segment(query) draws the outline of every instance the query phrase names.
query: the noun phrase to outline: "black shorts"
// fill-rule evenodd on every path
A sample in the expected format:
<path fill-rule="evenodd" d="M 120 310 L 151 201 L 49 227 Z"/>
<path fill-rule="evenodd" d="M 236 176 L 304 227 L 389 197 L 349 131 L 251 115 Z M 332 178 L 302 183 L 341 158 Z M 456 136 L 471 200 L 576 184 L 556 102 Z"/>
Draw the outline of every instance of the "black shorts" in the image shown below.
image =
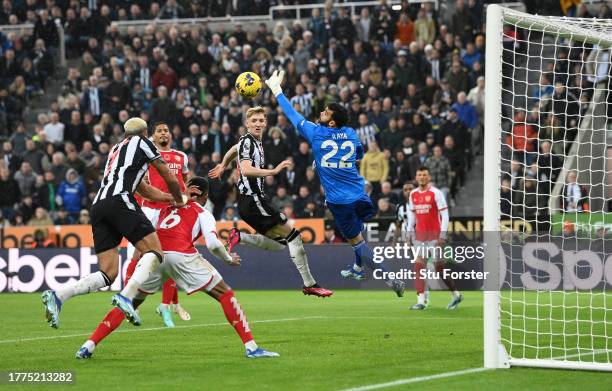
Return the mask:
<path fill-rule="evenodd" d="M 285 215 L 279 212 L 276 208 L 269 204 L 268 199 L 238 194 L 238 211 L 241 219 L 253 228 L 259 233 L 263 235 L 272 228 L 278 225 L 282 225 L 286 223 L 287 219 Z"/>
<path fill-rule="evenodd" d="M 149 220 L 142 211 L 132 194 L 121 194 L 106 198 L 95 203 L 91 208 L 90 214 L 95 250 L 96 254 L 100 253 L 119 246 L 124 236 L 130 243 L 135 244 L 151 233 L 155 232 L 155 229 Z"/>

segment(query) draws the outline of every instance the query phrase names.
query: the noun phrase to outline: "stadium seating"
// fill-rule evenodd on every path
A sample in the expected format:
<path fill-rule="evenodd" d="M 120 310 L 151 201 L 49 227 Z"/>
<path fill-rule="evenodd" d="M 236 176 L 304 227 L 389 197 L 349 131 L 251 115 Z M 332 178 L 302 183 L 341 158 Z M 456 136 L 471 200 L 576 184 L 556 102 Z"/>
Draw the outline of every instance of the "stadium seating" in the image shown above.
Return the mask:
<path fill-rule="evenodd" d="M 259 103 L 268 109 L 269 129 L 263 138 L 270 165 L 288 157 L 295 163 L 288 171 L 266 181 L 268 195 L 283 198 L 277 202 L 295 217 L 322 217 L 325 209 L 318 179 L 311 171 L 312 153 L 277 107 L 268 90 L 253 101 L 243 101 L 233 90 L 233 82 L 240 72 L 253 70 L 265 78 L 276 66 L 287 69 L 285 90 L 299 110 L 314 121 L 329 101 L 339 101 L 349 109 L 350 122 L 363 141 L 366 152 L 370 142 L 377 142 L 384 157 L 382 166 L 370 179 L 371 196 L 375 202 L 384 197 L 382 216 L 400 200 L 402 183 L 412 180 L 417 165 L 428 165 L 448 192 L 451 203 L 481 147 L 484 75 L 483 3 L 457 1 L 451 20 L 443 20 L 431 4 L 401 5 L 401 9 L 393 9 L 381 0 L 381 5 L 358 8 L 352 19 L 345 9 L 329 2 L 322 12 L 316 8 L 305 22 L 279 19 L 270 27 L 264 23 L 246 22 L 231 28 L 210 29 L 206 24 L 148 24 L 140 34 L 134 28 L 122 32 L 113 21 L 263 14 L 278 1 L 168 2 L 97 2 L 97 9 L 59 7 L 37 10 L 37 2 L 26 2 L 21 9 L 0 9 L 0 23 L 36 23 L 31 36 L 12 33 L 0 37 L 2 48 L 0 67 L 0 129 L 5 129 L 0 164 L 0 225 L 27 225 L 38 207 L 46 209 L 56 224 L 88 223 L 87 210 L 99 185 L 109 147 L 122 139 L 122 125 L 130 116 L 140 116 L 152 124 L 157 121 L 169 122 L 174 138 L 173 147 L 188 152 L 191 172 L 204 176 L 245 131 L 243 124 L 244 107 Z M 43 93 L 47 79 L 55 75 L 54 53 L 59 42 L 52 19 L 60 19 L 65 32 L 66 52 L 72 65 L 64 78 L 60 95 L 36 123 L 24 123 L 24 111 L 30 100 Z M 231 174 L 211 184 L 211 199 L 216 217 L 234 216 L 236 192 Z M 65 200 L 66 187 L 78 188 L 82 198 Z M 442 157 L 430 158 L 436 144 L 443 148 Z M 285 203 L 287 195 L 294 204 Z"/>

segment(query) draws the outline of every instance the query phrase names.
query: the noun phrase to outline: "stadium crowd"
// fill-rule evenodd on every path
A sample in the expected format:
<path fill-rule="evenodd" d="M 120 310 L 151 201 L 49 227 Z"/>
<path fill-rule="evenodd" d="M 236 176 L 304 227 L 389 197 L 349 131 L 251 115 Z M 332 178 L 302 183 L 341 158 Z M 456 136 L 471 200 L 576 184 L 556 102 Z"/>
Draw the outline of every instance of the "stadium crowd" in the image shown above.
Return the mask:
<path fill-rule="evenodd" d="M 400 10 L 394 10 L 384 1 L 373 7 L 362 7 L 352 19 L 345 8 L 328 0 L 324 9 L 314 8 L 308 20 L 277 20 L 270 27 L 266 23 L 210 27 L 206 24 L 158 25 L 152 21 L 140 32 L 130 26 L 123 34 L 113 21 L 118 20 L 234 15 L 260 12 L 276 2 L 268 1 L 117 2 L 113 1 L 66 2 L 26 0 L 19 4 L 5 0 L 0 11 L 0 23 L 33 22 L 35 26 L 32 36 L 11 33 L 0 37 L 2 56 L 0 62 L 0 125 L 5 139 L 0 152 L 0 226 L 88 223 L 88 208 L 98 188 L 109 148 L 122 139 L 122 125 L 130 116 L 140 116 L 151 124 L 162 121 L 171 125 L 174 148 L 187 152 L 192 173 L 204 176 L 245 131 L 243 123 L 245 107 L 261 103 L 268 112 L 268 129 L 263 138 L 267 164 L 275 165 L 288 157 L 294 164 L 278 176 L 266 178 L 266 191 L 273 203 L 290 217 L 325 217 L 324 199 L 308 144 L 300 138 L 265 87 L 255 101 L 244 101 L 232 87 L 239 72 L 253 71 L 265 78 L 278 66 L 287 70 L 285 90 L 292 103 L 307 117 L 314 120 L 330 101 L 340 101 L 350 112 L 350 123 L 363 141 L 365 153 L 360 169 L 380 216 L 395 216 L 395 206 L 409 193 L 402 191 L 406 182 L 410 188 L 417 167 L 428 166 L 434 183 L 447 195 L 451 206 L 471 167 L 474 155 L 480 152 L 484 101 L 484 12 L 481 0 L 456 0 L 453 12 L 443 20 L 431 3 L 410 5 L 404 0 Z M 54 55 L 58 42 L 54 19 L 64 26 L 68 58 L 79 58 L 79 66 L 69 68 L 60 95 L 34 124 L 26 126 L 22 115 L 29 100 L 44 92 L 45 81 L 55 73 Z M 210 199 L 216 218 L 237 220 L 235 176 L 228 172 L 222 181 L 212 181 Z"/>
<path fill-rule="evenodd" d="M 509 90 L 516 89 L 513 102 L 505 102 L 502 123 L 503 140 L 502 157 L 502 174 L 500 195 L 502 216 L 522 219 L 545 224 L 550 222 L 551 214 L 559 212 L 589 212 L 589 188 L 584 179 L 580 184 L 577 171 L 571 169 L 562 180 L 559 204 L 549 205 L 549 199 L 562 171 L 565 156 L 569 155 L 579 127 L 589 108 L 595 90 L 612 81 L 612 69 L 609 64 L 610 51 L 601 49 L 597 46 L 568 41 L 554 48 L 554 54 L 543 59 L 538 82 L 525 89 L 522 79 L 517 83 L 512 67 L 527 69 L 527 36 L 531 33 L 531 39 L 543 46 L 549 45 L 556 39 L 550 36 L 546 39 L 522 29 L 507 27 L 504 32 L 503 77 L 504 88 Z M 591 13 L 586 3 L 567 9 L 560 6 L 564 3 L 548 2 L 540 11 L 546 15 L 568 15 L 586 18 L 594 17 L 608 19 L 612 18 L 612 12 L 608 4 L 604 3 L 596 7 L 597 13 Z"/>

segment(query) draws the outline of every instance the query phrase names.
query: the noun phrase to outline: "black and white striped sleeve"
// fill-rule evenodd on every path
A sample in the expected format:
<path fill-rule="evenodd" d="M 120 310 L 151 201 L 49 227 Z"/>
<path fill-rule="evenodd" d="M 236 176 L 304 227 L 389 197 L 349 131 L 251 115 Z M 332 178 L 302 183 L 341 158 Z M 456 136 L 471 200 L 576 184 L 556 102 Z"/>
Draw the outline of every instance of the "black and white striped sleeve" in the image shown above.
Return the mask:
<path fill-rule="evenodd" d="M 404 214 L 402 210 L 402 208 L 404 205 L 405 204 L 401 203 L 397 205 L 396 210 L 396 221 L 400 223 L 403 223 L 404 221 Z"/>
<path fill-rule="evenodd" d="M 146 137 L 140 137 L 140 142 L 138 146 L 144 153 L 147 158 L 148 163 L 154 161 L 152 160 L 158 159 L 162 157 L 154 143 Z"/>
<path fill-rule="evenodd" d="M 139 147 L 143 152 L 145 155 L 148 162 L 161 158 L 161 155 L 157 148 L 148 138 L 144 137 L 140 137 L 140 140 Z"/>
<path fill-rule="evenodd" d="M 238 147 L 238 153 L 239 161 L 247 160 L 252 161 L 254 160 L 253 154 L 254 148 L 253 142 L 247 137 L 244 137 L 244 138 L 240 140 Z"/>

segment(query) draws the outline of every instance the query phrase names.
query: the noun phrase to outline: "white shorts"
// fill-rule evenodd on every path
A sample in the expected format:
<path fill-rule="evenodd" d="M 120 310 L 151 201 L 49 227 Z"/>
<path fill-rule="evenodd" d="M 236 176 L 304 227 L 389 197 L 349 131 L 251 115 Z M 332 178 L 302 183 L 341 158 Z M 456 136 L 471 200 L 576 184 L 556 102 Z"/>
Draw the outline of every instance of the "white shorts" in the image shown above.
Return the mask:
<path fill-rule="evenodd" d="M 441 259 L 442 248 L 438 246 L 438 240 L 423 241 L 413 240 L 412 244 L 414 251 L 415 257 L 422 257 L 426 262 L 429 257 L 433 257 L 434 261 Z"/>
<path fill-rule="evenodd" d="M 160 213 L 161 209 L 157 209 L 144 206 L 142 206 L 141 209 L 145 215 L 149 220 L 150 221 L 154 221 L 152 220 L 157 219 Z"/>
<path fill-rule="evenodd" d="M 210 291 L 223 279 L 218 271 L 205 259 L 199 253 L 193 254 L 185 254 L 173 252 L 165 252 L 164 259 L 160 266 L 139 289 L 142 293 L 152 294 L 159 290 L 163 284 L 168 278 L 172 278 L 176 283 L 178 288 L 185 291 L 188 295 L 200 290 Z"/>

